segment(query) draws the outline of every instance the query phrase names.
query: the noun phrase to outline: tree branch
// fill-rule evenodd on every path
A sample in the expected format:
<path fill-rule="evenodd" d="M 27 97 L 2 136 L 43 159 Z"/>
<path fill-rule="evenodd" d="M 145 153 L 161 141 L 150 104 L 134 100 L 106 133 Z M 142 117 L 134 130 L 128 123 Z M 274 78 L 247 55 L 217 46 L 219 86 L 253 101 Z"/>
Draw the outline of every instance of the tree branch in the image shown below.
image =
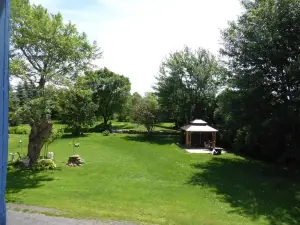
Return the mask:
<path fill-rule="evenodd" d="M 36 62 L 34 63 L 36 63 L 35 65 L 31 58 L 26 52 L 24 48 L 20 47 L 20 49 L 30 63 L 34 69 L 40 72 L 42 69 L 40 65 Z"/>

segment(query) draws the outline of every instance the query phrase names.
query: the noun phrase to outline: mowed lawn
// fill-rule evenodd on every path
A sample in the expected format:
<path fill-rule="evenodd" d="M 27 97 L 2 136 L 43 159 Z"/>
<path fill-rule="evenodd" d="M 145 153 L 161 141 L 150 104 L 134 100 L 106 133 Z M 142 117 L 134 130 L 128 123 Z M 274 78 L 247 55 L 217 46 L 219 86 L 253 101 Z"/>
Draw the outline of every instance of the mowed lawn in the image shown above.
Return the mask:
<path fill-rule="evenodd" d="M 107 137 L 95 133 L 73 140 L 80 143 L 80 147 L 74 150 L 86 160 L 85 166 L 73 168 L 65 165 L 68 158 L 73 152 L 72 147 L 73 138 L 60 139 L 49 146 L 49 151 L 55 152 L 55 159 L 59 168 L 55 171 L 47 171 L 36 173 L 25 171 L 8 170 L 6 201 L 53 208 L 63 211 L 66 216 L 88 218 L 133 221 L 139 223 L 159 224 L 248 225 L 260 224 L 273 225 L 286 224 L 293 225 L 300 224 L 300 193 L 299 182 L 285 177 L 280 177 L 261 164 L 229 154 L 215 156 L 203 154 L 197 155 L 187 154 L 175 145 L 176 138 L 169 136 L 154 136 L 150 138 L 143 136 L 119 134 Z M 9 144 L 10 152 L 18 151 L 18 141 L 21 137 L 26 148 L 27 136 L 10 135 Z"/>

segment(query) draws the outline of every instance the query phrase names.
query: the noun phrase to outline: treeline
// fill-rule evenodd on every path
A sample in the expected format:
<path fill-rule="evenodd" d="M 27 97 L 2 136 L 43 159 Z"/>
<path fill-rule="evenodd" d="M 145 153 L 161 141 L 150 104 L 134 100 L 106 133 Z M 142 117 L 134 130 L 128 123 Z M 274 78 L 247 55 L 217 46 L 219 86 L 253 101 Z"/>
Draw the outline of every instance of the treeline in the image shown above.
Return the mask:
<path fill-rule="evenodd" d="M 129 79 L 124 76 L 113 72 L 106 68 L 94 71 L 90 71 L 76 78 L 72 83 L 65 87 L 52 86 L 47 88 L 48 97 L 48 101 L 51 105 L 48 116 L 53 120 L 57 120 L 69 126 L 68 129 L 72 131 L 73 135 L 80 135 L 82 128 L 88 128 L 95 125 L 98 122 L 99 131 L 104 130 L 111 130 L 110 121 L 113 120 L 135 122 L 145 126 L 149 133 L 153 130 L 155 124 L 159 122 L 161 118 L 159 114 L 160 110 L 157 96 L 153 93 L 146 93 L 143 97 L 137 92 L 130 94 L 131 86 Z M 28 119 L 23 117 L 20 113 L 36 99 L 40 97 L 37 95 L 38 91 L 37 86 L 32 86 L 26 82 L 21 82 L 14 88 L 11 87 L 10 94 L 10 103 L 9 126 L 15 126 L 21 124 L 28 123 Z"/>
<path fill-rule="evenodd" d="M 206 120 L 218 128 L 221 143 L 234 151 L 269 161 L 287 161 L 295 163 L 300 160 L 300 116 L 299 112 L 300 96 L 300 28 L 299 24 L 300 14 L 300 1 L 294 0 L 268 0 L 260 1 L 243 1 L 244 12 L 236 22 L 231 22 L 228 28 L 222 31 L 222 46 L 220 50 L 222 60 L 217 61 L 211 54 L 202 49 L 194 51 L 188 48 L 171 54 L 162 64 L 156 88 L 160 104 L 165 116 L 172 119 L 178 125 L 183 124 L 193 118 L 200 118 Z"/>
<path fill-rule="evenodd" d="M 186 47 L 179 51 L 172 52 L 162 61 L 152 92 L 142 96 L 137 93 L 130 94 L 130 80 L 105 68 L 96 70 L 91 62 L 102 55 L 96 43 L 89 43 L 85 33 L 79 33 L 73 23 L 63 24 L 62 14 L 50 15 L 44 7 L 32 5 L 27 1 L 13 0 L 12 16 L 11 57 L 11 75 L 21 78 L 22 82 L 10 92 L 10 124 L 27 123 L 31 126 L 31 136 L 28 155 L 34 162 L 36 149 L 41 149 L 45 140 L 51 133 L 52 127 L 51 118 L 58 119 L 69 125 L 74 134 L 78 134 L 81 127 L 89 126 L 101 118 L 104 124 L 109 124 L 110 120 L 131 121 L 144 125 L 150 133 L 156 122 L 174 122 L 177 128 L 196 118 L 202 119 L 219 129 L 218 143 L 233 151 L 269 161 L 277 161 L 289 158 L 295 162 L 300 159 L 299 123 L 300 87 L 300 25 L 300 0 L 268 0 L 242 1 L 244 11 L 235 22 L 230 22 L 227 29 L 222 31 L 222 43 L 219 57 L 202 48 L 194 49 Z"/>

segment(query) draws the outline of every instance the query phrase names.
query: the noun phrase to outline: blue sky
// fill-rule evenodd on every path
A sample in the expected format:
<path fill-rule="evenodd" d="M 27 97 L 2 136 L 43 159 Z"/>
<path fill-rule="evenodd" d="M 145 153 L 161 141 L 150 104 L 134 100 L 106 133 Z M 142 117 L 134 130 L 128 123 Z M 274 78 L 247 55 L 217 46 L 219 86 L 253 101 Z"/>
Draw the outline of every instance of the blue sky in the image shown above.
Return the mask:
<path fill-rule="evenodd" d="M 132 85 L 132 92 L 136 91 L 142 94 L 150 90 L 155 81 L 154 77 L 157 73 L 161 62 L 169 52 L 182 49 L 184 45 L 194 48 L 201 47 L 208 49 L 216 54 L 218 53 L 220 38 L 220 29 L 227 27 L 227 21 L 236 19 L 242 10 L 238 0 L 84 0 L 30 0 L 36 4 L 41 4 L 53 13 L 61 12 L 67 22 L 70 20 L 77 25 L 78 29 L 87 33 L 88 37 L 92 41 L 96 40 L 103 51 L 103 57 L 95 63 L 100 67 L 107 67 L 115 72 L 122 74 L 130 78 Z"/>

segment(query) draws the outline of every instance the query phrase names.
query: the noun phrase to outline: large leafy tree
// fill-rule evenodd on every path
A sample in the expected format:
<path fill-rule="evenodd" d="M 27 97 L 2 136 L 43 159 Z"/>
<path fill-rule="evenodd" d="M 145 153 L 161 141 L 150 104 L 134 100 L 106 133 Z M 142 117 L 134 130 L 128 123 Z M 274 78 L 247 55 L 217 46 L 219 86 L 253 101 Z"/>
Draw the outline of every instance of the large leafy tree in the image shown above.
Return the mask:
<path fill-rule="evenodd" d="M 43 145 L 51 133 L 52 128 L 51 117 L 50 119 L 52 105 L 54 100 L 47 89 L 49 85 L 66 85 L 75 77 L 83 71 L 91 67 L 91 61 L 99 56 L 99 50 L 95 44 L 90 44 L 85 33 L 79 33 L 74 24 L 63 22 L 63 18 L 61 14 L 50 14 L 46 9 L 41 6 L 31 5 L 28 0 L 12 0 L 11 39 L 11 74 L 18 77 L 27 82 L 34 88 L 37 96 L 24 106 L 19 112 L 29 124 L 31 128 L 31 132 L 29 137 L 28 156 L 33 164 L 38 158 Z"/>
<path fill-rule="evenodd" d="M 300 22 L 300 1 L 296 0 L 257 0 L 253 1 L 243 1 L 243 5 L 245 10 L 236 22 L 231 22 L 228 29 L 224 30 L 223 35 L 223 47 L 220 52 L 226 57 L 228 69 L 232 72 L 228 80 L 237 97 L 238 101 L 242 103 L 238 114 L 233 114 L 232 120 L 240 122 L 239 128 L 235 133 L 235 142 L 240 144 L 238 148 L 254 155 L 258 155 L 267 159 L 274 159 L 290 150 L 296 155 L 300 146 L 299 138 L 300 132 L 300 116 L 299 112 L 300 102 Z M 236 125 L 231 128 L 236 130 Z M 229 103 L 233 100 L 228 98 Z"/>
<path fill-rule="evenodd" d="M 93 99 L 94 103 L 98 106 L 96 113 L 97 117 L 102 117 L 106 126 L 109 120 L 111 120 L 114 114 L 122 112 L 122 110 L 127 100 L 130 95 L 131 84 L 128 78 L 121 75 L 115 73 L 106 68 L 93 72 L 89 72 L 86 74 L 88 82 L 89 87 L 93 90 Z"/>
<path fill-rule="evenodd" d="M 196 117 L 197 117 L 211 121 L 213 113 L 214 99 L 217 89 L 216 82 L 220 71 L 218 63 L 214 56 L 206 50 L 200 48 L 194 51 L 186 46 L 183 50 L 172 53 L 162 62 L 155 89 L 158 96 L 162 112 L 165 116 L 164 120 L 172 119 L 177 126 L 183 124 Z"/>
<path fill-rule="evenodd" d="M 76 84 L 76 85 L 64 91 L 63 98 L 61 98 L 60 105 L 61 108 L 60 117 L 72 130 L 73 134 L 79 136 L 81 127 L 86 127 L 90 126 L 94 124 L 96 120 L 95 113 L 97 106 L 93 103 L 92 98 L 92 94 L 91 90 L 83 88 L 80 84 Z"/>

